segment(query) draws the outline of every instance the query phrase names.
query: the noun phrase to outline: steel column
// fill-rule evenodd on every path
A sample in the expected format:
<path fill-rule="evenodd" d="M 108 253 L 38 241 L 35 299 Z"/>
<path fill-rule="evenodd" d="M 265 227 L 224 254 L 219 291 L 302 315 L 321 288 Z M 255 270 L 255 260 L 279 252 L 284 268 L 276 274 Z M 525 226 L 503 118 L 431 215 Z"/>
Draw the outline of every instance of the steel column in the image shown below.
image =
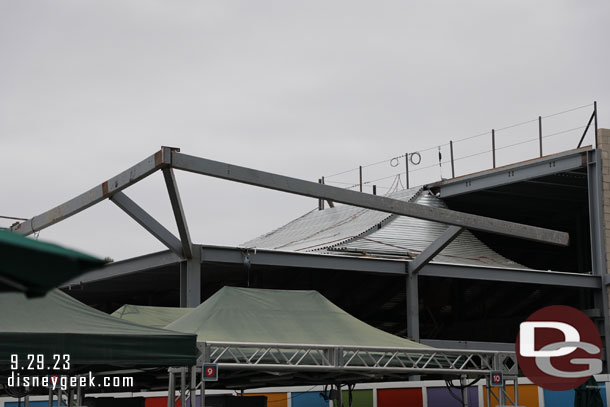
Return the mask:
<path fill-rule="evenodd" d="M 419 310 L 418 287 L 418 273 L 412 273 L 408 272 L 408 267 L 407 265 L 406 290 L 407 323 L 407 334 L 410 339 L 417 342 L 420 340 L 419 333 Z"/>
<path fill-rule="evenodd" d="M 175 176 L 171 168 L 163 168 L 163 173 L 167 188 L 174 215 L 178 229 L 183 252 L 185 258 L 190 259 L 192 256 L 192 243 L 181 200 Z"/>
<path fill-rule="evenodd" d="M 606 259 L 605 227 L 603 201 L 602 164 L 601 151 L 597 149 L 588 152 L 587 173 L 589 201 L 589 216 L 591 239 L 591 250 L 592 270 L 595 275 L 603 277 L 607 274 Z M 608 291 L 608 287 L 603 283 L 600 292 L 595 297 L 596 306 L 601 309 L 603 317 L 603 332 L 607 372 L 610 364 L 610 323 Z"/>
<path fill-rule="evenodd" d="M 180 268 L 180 307 L 197 307 L 201 302 L 201 246 L 197 245 L 193 245 L 192 258 L 181 263 Z"/>
<path fill-rule="evenodd" d="M 174 152 L 172 156 L 172 164 L 174 168 L 210 176 L 314 198 L 321 198 L 359 207 L 439 222 L 487 232 L 564 246 L 570 242 L 568 233 L 530 226 L 439 208 L 430 207 L 380 196 L 358 192 L 265 172 Z"/>
<path fill-rule="evenodd" d="M 117 192 L 109 199 L 114 203 L 133 219 L 172 251 L 180 256 L 183 256 L 183 251 L 181 242 L 176 237 L 132 200 L 122 192 Z"/>

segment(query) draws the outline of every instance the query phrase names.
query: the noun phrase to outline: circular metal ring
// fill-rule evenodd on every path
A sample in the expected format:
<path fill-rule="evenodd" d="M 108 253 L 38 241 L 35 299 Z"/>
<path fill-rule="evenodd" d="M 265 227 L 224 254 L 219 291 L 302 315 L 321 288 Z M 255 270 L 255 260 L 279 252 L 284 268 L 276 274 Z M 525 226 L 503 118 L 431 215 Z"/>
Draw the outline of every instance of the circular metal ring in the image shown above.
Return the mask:
<path fill-rule="evenodd" d="M 395 167 L 399 165 L 399 161 L 398 157 L 395 157 L 391 159 L 390 162 L 391 167 Z"/>
<path fill-rule="evenodd" d="M 419 165 L 421 162 L 421 156 L 419 152 L 415 152 L 410 154 L 410 162 L 414 165 Z M 416 155 L 417 159 L 415 161 L 414 158 Z"/>

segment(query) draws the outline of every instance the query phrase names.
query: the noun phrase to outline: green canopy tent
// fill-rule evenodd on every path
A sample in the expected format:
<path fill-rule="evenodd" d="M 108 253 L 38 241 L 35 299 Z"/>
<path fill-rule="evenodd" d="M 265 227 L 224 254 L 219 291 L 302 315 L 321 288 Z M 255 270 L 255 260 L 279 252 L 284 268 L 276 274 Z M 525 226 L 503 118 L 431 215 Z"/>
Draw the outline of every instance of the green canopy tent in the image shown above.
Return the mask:
<path fill-rule="evenodd" d="M 104 264 L 103 260 L 53 244 L 31 239 L 6 230 L 0 230 L 0 292 L 15 291 L 24 292 L 27 296 L 34 297 L 44 295 L 47 291 L 60 285 L 87 271 L 98 268 Z"/>
<path fill-rule="evenodd" d="M 209 341 L 299 344 L 326 344 L 331 345 L 430 348 L 416 342 L 390 334 L 369 325 L 352 316 L 331 302 L 316 291 L 278 290 L 224 287 L 195 309 L 166 327 L 172 330 L 197 334 L 198 342 Z"/>
<path fill-rule="evenodd" d="M 195 336 L 136 324 L 116 318 L 87 306 L 58 290 L 52 290 L 45 297 L 28 299 L 21 293 L 0 293 L 0 365 L 8 370 L 12 355 L 19 355 L 19 370 L 27 361 L 27 354 L 44 355 L 46 365 L 52 362 L 54 354 L 69 354 L 71 368 L 98 366 L 112 366 L 132 368 L 151 366 L 182 366 L 195 364 L 196 352 Z"/>
<path fill-rule="evenodd" d="M 180 318 L 190 312 L 193 308 L 162 307 L 154 306 L 145 306 L 126 304 L 110 314 L 115 317 L 143 325 L 162 328 Z"/>

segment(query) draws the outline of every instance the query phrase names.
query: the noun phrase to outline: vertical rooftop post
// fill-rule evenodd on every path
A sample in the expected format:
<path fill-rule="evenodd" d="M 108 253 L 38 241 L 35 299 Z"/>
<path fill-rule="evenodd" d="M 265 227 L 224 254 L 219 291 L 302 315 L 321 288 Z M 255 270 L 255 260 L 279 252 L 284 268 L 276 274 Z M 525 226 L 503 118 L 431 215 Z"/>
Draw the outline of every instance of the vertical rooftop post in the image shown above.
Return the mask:
<path fill-rule="evenodd" d="M 543 155 L 542 133 L 542 119 L 540 115 L 538 119 L 539 135 L 539 154 L 541 158 Z"/>
<path fill-rule="evenodd" d="M 492 152 L 493 168 L 496 168 L 496 163 L 495 146 L 495 131 L 496 130 L 492 129 Z"/>

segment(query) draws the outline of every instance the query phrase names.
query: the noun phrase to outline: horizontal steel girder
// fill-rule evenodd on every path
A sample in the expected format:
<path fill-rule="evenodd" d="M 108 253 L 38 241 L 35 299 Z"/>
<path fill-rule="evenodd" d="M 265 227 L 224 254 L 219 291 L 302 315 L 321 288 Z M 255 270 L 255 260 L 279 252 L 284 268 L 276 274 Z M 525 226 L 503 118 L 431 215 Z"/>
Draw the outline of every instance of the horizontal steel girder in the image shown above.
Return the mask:
<path fill-rule="evenodd" d="M 381 196 L 368 194 L 266 172 L 192 156 L 172 151 L 172 168 L 261 187 L 314 198 L 323 199 L 369 209 L 459 226 L 469 229 L 476 230 L 557 245 L 564 246 L 569 245 L 569 235 L 564 232 L 557 231 L 474 215 L 442 208 L 430 207 Z"/>
<path fill-rule="evenodd" d="M 440 277 L 547 285 L 590 288 L 601 288 L 603 283 L 601 276 L 586 274 L 520 269 L 504 269 L 500 268 L 436 263 L 432 262 L 420 270 L 419 275 L 425 277 Z M 267 250 L 249 250 L 247 254 L 251 265 L 278 267 L 293 267 L 330 270 L 344 270 L 348 271 L 392 275 L 406 275 L 404 260 L 391 260 L 305 253 L 284 252 Z M 164 251 L 122 261 L 111 263 L 98 270 L 83 275 L 65 285 L 93 282 L 172 265 L 177 266 L 182 259 L 170 251 Z M 201 263 L 219 263 L 243 265 L 243 256 L 247 249 L 215 246 L 204 246 L 194 245 L 201 253 Z M 610 276 L 604 282 L 610 286 Z"/>
<path fill-rule="evenodd" d="M 438 189 L 441 198 L 445 198 L 497 187 L 524 181 L 549 175 L 586 167 L 587 161 L 587 152 L 588 148 L 583 148 L 578 150 L 535 159 L 527 163 L 519 163 L 506 166 L 497 169 L 485 171 L 471 175 L 454 178 L 429 185 L 429 188 L 435 191 Z"/>

